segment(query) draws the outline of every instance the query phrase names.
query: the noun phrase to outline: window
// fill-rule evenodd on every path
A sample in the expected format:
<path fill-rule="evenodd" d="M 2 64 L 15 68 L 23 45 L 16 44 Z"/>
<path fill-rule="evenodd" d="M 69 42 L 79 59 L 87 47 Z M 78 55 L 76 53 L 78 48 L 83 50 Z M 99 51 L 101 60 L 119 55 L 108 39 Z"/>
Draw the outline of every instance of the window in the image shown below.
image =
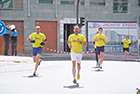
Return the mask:
<path fill-rule="evenodd" d="M 90 5 L 94 5 L 105 6 L 105 0 L 90 0 Z"/>
<path fill-rule="evenodd" d="M 127 13 L 128 1 L 129 0 L 114 0 L 113 5 L 113 13 Z"/>
<path fill-rule="evenodd" d="M 74 0 L 61 0 L 61 4 L 65 4 L 74 5 Z"/>
<path fill-rule="evenodd" d="M 13 10 L 13 0 L 0 0 L 0 9 L 3 10 Z"/>
<path fill-rule="evenodd" d="M 84 0 L 80 0 L 80 5 L 84 5 L 85 3 L 85 1 Z"/>
<path fill-rule="evenodd" d="M 138 0 L 138 6 L 140 6 L 140 0 Z"/>
<path fill-rule="evenodd" d="M 23 10 L 23 0 L 0 0 L 0 10 Z"/>
<path fill-rule="evenodd" d="M 53 0 L 39 0 L 39 3 L 42 3 L 53 4 Z"/>

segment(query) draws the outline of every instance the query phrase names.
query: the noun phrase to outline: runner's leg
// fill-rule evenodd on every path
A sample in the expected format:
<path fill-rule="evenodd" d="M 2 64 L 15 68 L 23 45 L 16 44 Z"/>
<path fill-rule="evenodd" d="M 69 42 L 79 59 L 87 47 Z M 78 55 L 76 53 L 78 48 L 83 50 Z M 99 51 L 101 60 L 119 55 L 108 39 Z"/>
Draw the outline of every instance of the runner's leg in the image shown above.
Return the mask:
<path fill-rule="evenodd" d="M 39 61 L 41 54 L 37 54 L 36 59 L 35 71 L 34 72 L 36 73 L 38 67 Z"/>
<path fill-rule="evenodd" d="M 97 49 L 95 49 L 96 61 L 98 65 L 98 56 Z"/>
<path fill-rule="evenodd" d="M 33 62 L 36 63 L 36 56 L 33 56 Z"/>
<path fill-rule="evenodd" d="M 78 75 L 80 72 L 81 67 L 80 63 L 77 63 Z"/>
<path fill-rule="evenodd" d="M 104 52 L 100 52 L 100 61 L 101 65 L 103 62 L 103 58 Z"/>
<path fill-rule="evenodd" d="M 123 61 L 125 59 L 127 52 L 125 49 L 124 54 Z"/>
<path fill-rule="evenodd" d="M 73 77 L 76 78 L 75 75 L 76 77 L 76 67 L 75 69 L 76 65 L 76 61 L 74 61 L 76 60 L 72 61 L 72 69 Z"/>

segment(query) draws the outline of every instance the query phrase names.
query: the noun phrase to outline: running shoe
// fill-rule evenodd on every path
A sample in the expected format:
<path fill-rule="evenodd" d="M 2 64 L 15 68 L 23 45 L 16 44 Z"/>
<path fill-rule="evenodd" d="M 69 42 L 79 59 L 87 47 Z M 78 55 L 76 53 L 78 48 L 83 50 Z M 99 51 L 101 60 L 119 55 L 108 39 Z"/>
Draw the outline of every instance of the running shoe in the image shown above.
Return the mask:
<path fill-rule="evenodd" d="M 35 72 L 34 71 L 33 76 L 37 76 Z"/>
<path fill-rule="evenodd" d="M 124 61 L 124 59 L 121 60 Z"/>
<path fill-rule="evenodd" d="M 99 68 L 102 69 L 102 65 L 100 64 Z"/>
<path fill-rule="evenodd" d="M 80 74 L 77 74 L 77 80 L 81 79 L 80 78 Z"/>
<path fill-rule="evenodd" d="M 76 84 L 76 79 L 75 80 L 74 78 L 73 83 Z"/>
<path fill-rule="evenodd" d="M 97 67 L 99 67 L 101 65 L 97 63 L 96 66 Z"/>

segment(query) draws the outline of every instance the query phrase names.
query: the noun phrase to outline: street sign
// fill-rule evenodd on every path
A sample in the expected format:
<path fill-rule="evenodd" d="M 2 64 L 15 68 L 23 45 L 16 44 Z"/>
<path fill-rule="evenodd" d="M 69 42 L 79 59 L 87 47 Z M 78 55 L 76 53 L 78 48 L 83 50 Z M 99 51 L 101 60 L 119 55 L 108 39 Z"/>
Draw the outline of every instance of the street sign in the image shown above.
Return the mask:
<path fill-rule="evenodd" d="M 0 22 L 0 34 L 1 36 L 4 32 L 6 28 L 5 29 L 5 25 L 1 20 Z"/>

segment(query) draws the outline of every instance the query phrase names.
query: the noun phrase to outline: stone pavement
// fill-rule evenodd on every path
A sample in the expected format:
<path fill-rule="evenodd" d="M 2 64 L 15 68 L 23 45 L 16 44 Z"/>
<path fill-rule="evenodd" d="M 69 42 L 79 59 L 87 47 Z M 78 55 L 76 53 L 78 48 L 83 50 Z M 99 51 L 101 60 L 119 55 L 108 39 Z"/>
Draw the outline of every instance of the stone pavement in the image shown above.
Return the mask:
<path fill-rule="evenodd" d="M 58 60 L 52 61 L 54 60 L 46 61 L 42 61 L 40 66 L 39 67 L 37 72 L 38 76 L 36 77 L 32 77 L 32 74 L 34 70 L 34 64 L 31 57 L 9 56 L 0 56 L 0 94 L 136 94 L 136 87 L 140 88 L 140 77 L 139 73 L 140 69 L 140 64 L 139 62 L 123 61 L 107 61 L 107 60 L 103 62 L 103 70 L 98 71 L 95 67 L 96 64 L 95 60 L 82 60 L 81 69 L 81 78 L 76 85 L 72 83 L 73 78 L 72 75 L 71 69 L 72 65 L 70 60 Z"/>

